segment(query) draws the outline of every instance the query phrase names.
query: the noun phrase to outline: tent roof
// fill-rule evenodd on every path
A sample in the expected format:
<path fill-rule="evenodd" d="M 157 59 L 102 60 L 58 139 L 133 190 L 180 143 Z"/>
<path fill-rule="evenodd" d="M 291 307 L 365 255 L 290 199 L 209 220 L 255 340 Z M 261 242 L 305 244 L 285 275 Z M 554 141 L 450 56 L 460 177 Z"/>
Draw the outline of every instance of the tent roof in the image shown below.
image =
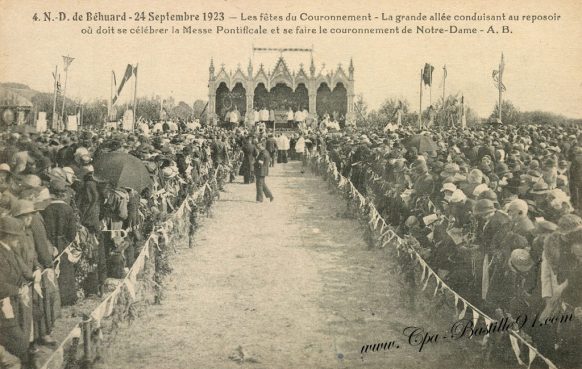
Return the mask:
<path fill-rule="evenodd" d="M 25 97 L 16 92 L 11 89 L 0 86 L 0 106 L 23 107 L 32 107 L 33 105 L 31 101 Z"/>

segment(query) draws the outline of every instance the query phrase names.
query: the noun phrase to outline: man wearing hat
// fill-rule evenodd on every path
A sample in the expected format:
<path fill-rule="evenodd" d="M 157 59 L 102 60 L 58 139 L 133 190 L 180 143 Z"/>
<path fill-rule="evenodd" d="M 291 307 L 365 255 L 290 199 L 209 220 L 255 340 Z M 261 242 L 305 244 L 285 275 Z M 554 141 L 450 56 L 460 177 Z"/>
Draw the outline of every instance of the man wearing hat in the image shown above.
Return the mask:
<path fill-rule="evenodd" d="M 41 284 L 41 268 L 38 262 L 34 244 L 34 240 L 30 228 L 33 216 L 37 211 L 32 201 L 26 200 L 18 200 L 11 211 L 11 215 L 21 221 L 25 227 L 24 235 L 20 237 L 18 244 L 14 250 L 24 262 L 27 269 L 27 273 L 32 273 L 36 283 Z M 20 308 L 23 319 L 23 330 L 29 338 L 31 334 L 31 328 L 33 324 L 33 315 L 32 304 L 28 303 L 23 303 Z M 33 296 L 31 290 L 29 296 L 30 302 L 39 296 Z M 49 336 L 47 341 L 55 341 Z M 35 337 L 40 339 L 43 337 Z"/>
<path fill-rule="evenodd" d="M 269 133 L 268 139 L 267 139 L 266 143 L 266 147 L 267 151 L 269 151 L 270 156 L 272 159 L 270 165 L 272 167 L 274 167 L 275 162 L 275 158 L 278 150 L 277 141 L 274 136 L 273 133 Z"/>
<path fill-rule="evenodd" d="M 228 160 L 228 155 L 227 148 L 224 142 L 222 142 L 218 136 L 215 136 L 211 145 L 211 152 L 212 158 L 214 165 L 215 170 L 224 164 L 228 164 L 229 158 Z M 217 176 L 219 190 L 224 192 L 224 176 L 219 173 Z"/>
<path fill-rule="evenodd" d="M 511 230 L 512 232 L 523 236 L 531 240 L 532 233 L 535 227 L 533 223 L 528 216 L 528 206 L 527 202 L 521 199 L 515 199 L 508 204 L 507 211 L 508 214 L 511 219 Z"/>
<path fill-rule="evenodd" d="M 478 199 L 474 206 L 473 213 L 478 219 L 479 225 L 476 237 L 476 242 L 481 248 L 484 254 L 481 285 L 481 299 L 486 300 L 490 282 L 490 275 L 493 275 L 500 266 L 503 259 L 501 251 L 501 243 L 511 226 L 511 219 L 507 214 L 495 208 L 494 202 L 488 199 Z"/>
<path fill-rule="evenodd" d="M 266 149 L 264 141 L 261 141 L 257 146 L 259 153 L 255 160 L 254 167 L 256 179 L 256 202 L 263 202 L 263 194 L 272 201 L 275 200 L 270 190 L 267 185 L 265 180 L 268 175 L 271 158 L 269 153 Z"/>
<path fill-rule="evenodd" d="M 29 213 L 31 218 L 28 229 L 32 235 L 37 258 L 39 264 L 46 272 L 42 275 L 43 295 L 44 302 L 34 299 L 35 333 L 35 337 L 41 337 L 46 338 L 46 343 L 52 344 L 55 340 L 51 340 L 50 336 L 55 319 L 59 316 L 60 312 L 59 307 L 61 306 L 58 288 L 50 281 L 53 280 L 56 282 L 56 278 L 50 278 L 54 276 L 53 263 L 53 255 L 55 250 L 48 237 L 43 218 L 39 212 L 45 209 L 52 200 L 47 188 L 44 188 L 37 192 L 31 192 L 29 196 L 24 198 L 32 201 L 36 211 L 33 213 Z"/>
<path fill-rule="evenodd" d="M 452 178 L 452 183 L 463 181 L 467 179 L 463 176 L 459 174 L 460 170 L 460 168 L 458 164 L 454 163 L 448 163 L 444 165 L 443 171 L 441 171 L 440 176 L 443 180 L 448 178 Z"/>
<path fill-rule="evenodd" d="M 22 299 L 27 299 L 29 293 L 27 283 L 34 280 L 32 274 L 27 268 L 24 262 L 18 255 L 15 249 L 19 241 L 20 237 L 24 236 L 24 223 L 12 217 L 5 216 L 0 218 L 0 340 L 0 344 L 11 354 L 19 358 L 24 365 L 28 364 L 29 358 L 28 350 L 29 346 L 29 339 L 20 323 L 21 319 L 19 307 Z"/>
<path fill-rule="evenodd" d="M 413 187 L 414 195 L 415 198 L 419 198 L 420 196 L 427 195 L 429 196 L 433 194 L 434 190 L 434 181 L 433 176 L 429 173 L 428 168 L 426 161 L 419 159 L 415 161 L 413 168 L 415 175 Z"/>
<path fill-rule="evenodd" d="M 76 218 L 72 207 L 64 201 L 66 194 L 66 183 L 60 180 L 56 179 L 51 181 L 50 188 L 53 195 L 53 200 L 42 212 L 45 227 L 47 236 L 52 245 L 57 248 L 59 254 L 74 240 L 77 230 Z M 76 283 L 74 265 L 66 258 L 61 258 L 60 265 L 60 274 L 58 279 L 61 298 L 61 303 L 63 306 L 75 304 L 77 296 Z"/>
<path fill-rule="evenodd" d="M 242 147 L 243 157 L 241 168 L 241 171 L 244 178 L 244 183 L 247 184 L 254 182 L 254 165 L 255 159 L 259 153 L 256 147 L 253 143 L 253 136 L 248 136 L 245 141 Z"/>
<path fill-rule="evenodd" d="M 538 276 L 534 267 L 535 263 L 527 249 L 519 247 L 511 251 L 511 253 L 506 263 L 500 267 L 497 275 L 492 283 L 489 300 L 495 305 L 515 317 L 525 314 L 540 311 L 542 307 L 541 291 L 539 289 Z M 528 245 L 523 238 L 520 246 Z"/>

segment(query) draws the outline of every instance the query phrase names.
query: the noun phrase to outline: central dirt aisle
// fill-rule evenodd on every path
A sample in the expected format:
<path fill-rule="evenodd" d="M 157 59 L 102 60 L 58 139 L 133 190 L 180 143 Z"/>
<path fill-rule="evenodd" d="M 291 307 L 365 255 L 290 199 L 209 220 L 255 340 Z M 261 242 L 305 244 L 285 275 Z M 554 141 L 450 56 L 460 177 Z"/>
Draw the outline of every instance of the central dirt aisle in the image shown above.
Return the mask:
<path fill-rule="evenodd" d="M 196 247 L 188 250 L 184 244 L 173 261 L 174 270 L 167 285 L 166 297 L 161 306 L 152 306 L 131 326 L 121 329 L 113 344 L 103 353 L 104 361 L 98 368 L 191 368 L 195 369 L 260 368 L 308 369 L 323 368 L 451 368 L 470 361 L 478 353 L 469 351 L 459 342 L 448 342 L 425 346 L 422 352 L 408 344 L 401 331 L 408 326 L 417 326 L 436 333 L 445 331 L 453 321 L 452 316 L 436 317 L 429 304 L 413 312 L 408 310 L 401 297 L 401 288 L 383 250 L 367 248 L 358 220 L 343 217 L 346 202 L 331 191 L 320 177 L 300 173 L 300 163 L 293 162 L 285 165 L 278 164 L 267 179 L 275 198 L 275 202 L 255 203 L 254 184 L 231 183 L 213 208 L 213 217 L 205 219 L 196 237 Z M 396 340 L 401 348 L 360 356 L 361 345 Z"/>

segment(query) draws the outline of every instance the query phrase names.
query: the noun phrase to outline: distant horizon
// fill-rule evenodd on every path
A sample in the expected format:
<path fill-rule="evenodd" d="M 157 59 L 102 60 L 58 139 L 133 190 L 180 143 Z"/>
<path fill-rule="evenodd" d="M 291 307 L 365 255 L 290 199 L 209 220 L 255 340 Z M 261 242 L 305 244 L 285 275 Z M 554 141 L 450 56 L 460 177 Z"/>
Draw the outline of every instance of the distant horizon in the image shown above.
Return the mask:
<path fill-rule="evenodd" d="M 545 111 L 577 119 L 582 118 L 582 26 L 582 7 L 565 0 L 550 2 L 532 0 L 537 13 L 561 14 L 560 22 L 510 22 L 511 33 L 447 34 L 322 34 L 262 35 L 236 34 L 117 34 L 85 35 L 80 33 L 81 27 L 173 27 L 172 23 L 140 22 L 36 22 L 31 18 L 34 12 L 65 11 L 69 14 L 101 11 L 107 14 L 119 14 L 136 10 L 166 12 L 167 5 L 144 4 L 136 0 L 121 3 L 102 0 L 83 2 L 76 0 L 43 1 L 39 0 L 16 1 L 4 0 L 0 20 L 0 80 L 18 81 L 40 91 L 53 91 L 53 71 L 58 63 L 63 83 L 63 54 L 76 58 L 69 67 L 66 95 L 85 100 L 108 97 L 110 93 L 111 70 L 115 70 L 119 82 L 127 64 L 139 64 L 138 96 L 158 95 L 186 102 L 208 99 L 208 68 L 212 57 L 217 70 L 223 62 L 228 70 L 235 70 L 239 62 L 244 73 L 250 59 L 256 65 L 262 63 L 271 70 L 280 54 L 253 52 L 253 47 L 272 48 L 312 48 L 317 72 L 342 65 L 346 68 L 353 57 L 355 95 L 362 94 L 370 109 L 377 110 L 385 99 L 407 99 L 413 112 L 419 110 L 419 74 L 426 62 L 434 66 L 432 96 L 434 102 L 442 95 L 443 65 L 447 68 L 446 95 L 462 94 L 467 105 L 481 117 L 489 116 L 498 100 L 498 93 L 491 74 L 499 65 L 502 52 L 505 59 L 504 83 L 506 87 L 504 98 L 523 111 Z M 241 15 L 259 15 L 268 9 L 268 14 L 281 15 L 308 11 L 312 15 L 330 14 L 329 7 L 324 4 L 299 0 L 292 4 L 269 2 L 265 0 L 245 0 L 217 2 L 201 0 L 194 6 L 188 2 L 172 2 L 172 13 L 194 13 L 203 9 L 226 13 L 223 23 L 174 23 L 179 28 L 185 25 L 237 27 L 244 24 L 289 27 L 396 27 L 396 22 L 372 20 L 365 23 L 322 21 L 267 21 L 263 22 L 241 21 Z M 367 0 L 361 0 L 356 3 L 346 3 L 332 15 L 353 15 L 362 13 L 411 15 L 410 9 L 422 9 L 423 15 L 438 12 L 467 15 L 483 10 L 483 2 L 468 0 L 463 3 L 441 0 L 428 4 L 420 0 L 391 4 Z M 493 1 L 487 4 L 487 13 L 528 14 L 522 2 Z M 282 53 L 291 70 L 297 70 L 301 62 L 308 69 L 311 55 L 303 52 L 286 52 Z M 460 27 L 486 27 L 487 22 L 455 22 Z M 120 102 L 130 99 L 132 85 L 123 90 Z M 425 88 L 422 107 L 429 106 L 430 90 Z M 418 23 L 402 21 L 397 25 L 413 27 Z"/>

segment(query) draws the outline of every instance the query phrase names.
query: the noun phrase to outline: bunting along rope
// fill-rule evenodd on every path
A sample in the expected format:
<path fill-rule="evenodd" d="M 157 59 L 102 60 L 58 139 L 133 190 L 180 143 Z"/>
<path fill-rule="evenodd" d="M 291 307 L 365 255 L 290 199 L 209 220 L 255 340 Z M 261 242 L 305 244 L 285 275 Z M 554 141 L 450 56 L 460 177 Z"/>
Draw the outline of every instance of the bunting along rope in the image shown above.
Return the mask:
<path fill-rule="evenodd" d="M 53 262 L 56 266 L 55 268 L 48 268 L 43 270 L 40 274 L 41 276 L 46 274 L 48 279 L 52 285 L 56 287 L 55 276 L 58 278 L 60 271 L 60 261 L 63 255 L 67 254 L 67 257 L 71 263 L 77 263 L 81 256 L 79 252 L 72 247 L 80 243 L 79 236 L 78 232 L 75 236 L 74 240 L 70 242 L 68 246 L 63 249 L 54 259 Z M 42 289 L 40 284 L 40 280 L 35 280 L 30 282 L 25 286 L 29 287 L 33 286 L 33 291 L 39 296 L 43 299 Z M 76 253 L 73 256 L 73 250 Z"/>
<path fill-rule="evenodd" d="M 350 193 L 353 199 L 358 199 L 360 208 L 364 208 L 367 204 L 370 210 L 369 214 L 370 220 L 368 223 L 374 231 L 378 228 L 378 224 L 380 224 L 380 240 L 382 248 L 396 239 L 396 246 L 397 250 L 401 250 L 405 245 L 404 240 L 391 229 L 382 233 L 382 229 L 391 227 L 381 216 L 372 202 L 366 200 L 353 184 L 350 179 L 343 176 L 339 171 L 335 163 L 331 161 L 326 154 L 323 158 L 323 165 L 327 164 L 328 174 L 332 175 L 333 179 L 337 182 L 338 188 L 343 189 L 348 183 Z M 439 290 L 442 294 L 446 289 L 455 296 L 455 310 L 460 300 L 463 304 L 463 308 L 458 318 L 463 320 L 469 307 L 472 311 L 472 320 L 475 327 L 480 317 L 483 319 L 488 326 L 496 321 L 484 313 L 457 293 L 442 280 L 414 248 L 408 246 L 406 251 L 410 252 L 411 258 L 415 258 L 422 268 L 421 284 L 424 283 L 422 290 L 426 290 L 430 278 L 433 277 L 436 281 L 436 287 L 433 296 L 435 296 Z M 518 343 L 524 344 L 528 349 L 528 363 L 527 367 L 529 368 L 536 357 L 539 357 L 547 364 L 549 369 L 558 369 L 555 365 L 522 337 L 517 331 L 510 329 L 509 334 L 510 343 L 517 360 L 520 365 L 526 366 L 521 357 L 521 351 Z M 317 163 L 321 162 L 318 157 Z M 386 235 L 390 235 L 387 240 Z"/>
<path fill-rule="evenodd" d="M 192 200 L 196 200 L 204 196 L 206 192 L 212 190 L 210 184 L 216 179 L 214 177 L 203 184 L 197 191 L 190 195 L 183 201 L 178 209 L 166 220 L 150 233 L 143 246 L 142 249 L 125 277 L 107 297 L 91 312 L 90 316 L 99 326 L 102 319 L 111 316 L 122 288 L 126 289 L 133 301 L 135 300 L 136 292 L 137 275 L 141 272 L 145 265 L 145 260 L 150 257 L 149 248 L 153 245 L 158 246 L 158 233 L 161 233 L 165 240 L 169 240 L 166 230 L 173 222 L 182 218 L 185 210 L 190 209 L 188 202 Z M 81 323 L 77 323 L 67 336 L 41 367 L 41 369 L 52 369 L 61 368 L 63 365 L 64 350 L 73 339 L 81 337 Z M 64 249 L 59 256 L 64 255 Z M 69 247 L 76 241 L 73 241 Z"/>
<path fill-rule="evenodd" d="M 63 255 L 66 254 L 68 259 L 73 263 L 74 263 L 79 260 L 80 255 L 74 255 L 72 254 L 73 248 L 73 246 L 78 245 L 79 241 L 80 242 L 78 233 L 76 235 L 74 239 L 74 240 L 70 242 L 68 246 L 54 258 L 53 262 L 57 265 L 55 272 L 55 273 L 58 278 L 59 273 L 57 272 L 58 268 L 58 266 Z M 41 274 L 45 274 L 49 269 L 45 269 Z"/>

